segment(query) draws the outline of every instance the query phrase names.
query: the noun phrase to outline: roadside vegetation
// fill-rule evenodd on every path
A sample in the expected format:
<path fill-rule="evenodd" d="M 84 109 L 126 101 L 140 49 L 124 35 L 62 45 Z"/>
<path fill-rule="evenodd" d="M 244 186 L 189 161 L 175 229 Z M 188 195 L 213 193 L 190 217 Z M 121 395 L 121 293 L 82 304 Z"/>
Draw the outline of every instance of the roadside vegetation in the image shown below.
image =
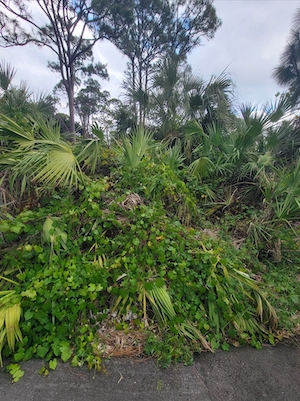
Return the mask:
<path fill-rule="evenodd" d="M 55 368 L 59 359 L 78 367 L 87 362 L 89 367 L 102 370 L 102 357 L 144 355 L 154 356 L 163 367 L 175 362 L 192 363 L 194 352 L 211 351 L 247 344 L 260 349 L 265 342 L 273 344 L 300 331 L 300 273 L 299 269 L 300 201 L 299 121 L 292 112 L 294 105 L 289 94 L 278 95 L 274 103 L 258 108 L 246 104 L 233 111 L 233 84 L 225 73 L 206 82 L 197 78 L 176 58 L 156 65 L 151 96 L 128 90 L 132 102 L 120 106 L 113 112 L 114 124 L 108 134 L 99 121 L 78 130 L 70 136 L 65 128 L 62 116 L 55 111 L 55 100 L 51 95 L 34 99 L 26 86 L 13 86 L 14 69 L 3 62 L 0 67 L 0 294 L 0 366 L 4 357 L 12 360 L 9 370 L 16 381 L 21 375 L 17 363 L 35 357 L 44 358 L 48 365 L 42 373 Z"/>
<path fill-rule="evenodd" d="M 299 323 L 299 199 L 299 163 L 289 158 L 276 163 L 274 149 L 266 148 L 269 137 L 255 131 L 247 148 L 243 142 L 249 143 L 249 129 L 244 121 L 243 131 L 227 135 L 223 140 L 224 151 L 218 146 L 216 126 L 211 127 L 210 138 L 198 125 L 194 125 L 196 157 L 190 164 L 185 164 L 184 143 L 178 139 L 175 145 L 154 141 L 149 133 L 140 129 L 109 147 L 100 139 L 92 139 L 83 146 L 72 146 L 61 138 L 58 128 L 42 118 L 28 118 L 23 126 L 1 114 L 2 157 L 1 194 L 1 345 L 3 356 L 13 355 L 15 362 L 33 357 L 72 359 L 74 365 L 88 361 L 91 365 L 100 363 L 101 356 L 117 353 L 145 353 L 156 356 L 164 365 L 174 361 L 192 362 L 193 352 L 202 350 L 228 349 L 230 344 L 249 343 L 258 348 L 266 340 L 273 343 L 295 329 Z M 203 139 L 212 141 L 207 156 L 202 155 Z M 279 137 L 282 127 L 278 126 L 268 133 L 274 137 Z M 264 141 L 262 154 L 257 148 L 258 141 Z M 288 125 L 291 132 L 296 129 L 292 123 Z"/>

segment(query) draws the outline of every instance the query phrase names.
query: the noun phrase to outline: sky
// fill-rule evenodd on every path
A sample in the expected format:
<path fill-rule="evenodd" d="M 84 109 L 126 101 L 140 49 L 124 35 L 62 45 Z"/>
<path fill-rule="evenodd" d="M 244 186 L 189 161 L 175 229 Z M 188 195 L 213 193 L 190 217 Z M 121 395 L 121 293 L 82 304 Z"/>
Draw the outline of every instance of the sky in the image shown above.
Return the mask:
<path fill-rule="evenodd" d="M 272 71 L 278 64 L 288 38 L 296 9 L 300 8 L 300 0 L 215 0 L 214 4 L 218 16 L 222 21 L 222 26 L 217 30 L 214 39 L 208 41 L 204 39 L 202 45 L 193 50 L 188 57 L 188 61 L 196 74 L 208 81 L 212 75 L 219 76 L 225 69 L 235 84 L 236 104 L 249 103 L 258 106 L 274 100 L 276 93 L 283 92 L 284 88 L 278 86 L 272 76 Z M 48 48 L 38 48 L 32 45 L 6 49 L 0 48 L 0 59 L 10 63 L 16 68 L 17 72 L 14 82 L 17 86 L 20 81 L 26 81 L 29 87 L 35 94 L 51 92 L 54 86 L 59 80 L 59 76 L 48 69 L 47 64 L 48 60 L 55 61 L 53 54 Z M 127 59 L 112 45 L 108 42 L 100 42 L 94 49 L 95 62 L 100 61 L 107 64 L 110 80 L 101 82 L 102 88 L 109 91 L 113 97 L 120 97 L 123 74 L 126 68 Z"/>

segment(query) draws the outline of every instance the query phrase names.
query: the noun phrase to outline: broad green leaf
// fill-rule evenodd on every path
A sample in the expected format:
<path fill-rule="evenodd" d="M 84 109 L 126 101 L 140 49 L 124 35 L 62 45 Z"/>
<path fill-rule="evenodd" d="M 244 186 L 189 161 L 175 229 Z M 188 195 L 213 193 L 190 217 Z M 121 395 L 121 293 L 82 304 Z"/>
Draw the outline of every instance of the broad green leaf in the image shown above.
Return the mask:
<path fill-rule="evenodd" d="M 70 347 L 66 346 L 62 346 L 61 348 L 60 346 L 61 355 L 61 359 L 64 361 L 62 362 L 67 362 L 70 358 L 72 355 L 72 351 Z"/>
<path fill-rule="evenodd" d="M 51 370 L 55 370 L 57 367 L 57 363 L 58 363 L 56 358 L 53 358 L 55 359 L 49 361 L 49 367 Z"/>

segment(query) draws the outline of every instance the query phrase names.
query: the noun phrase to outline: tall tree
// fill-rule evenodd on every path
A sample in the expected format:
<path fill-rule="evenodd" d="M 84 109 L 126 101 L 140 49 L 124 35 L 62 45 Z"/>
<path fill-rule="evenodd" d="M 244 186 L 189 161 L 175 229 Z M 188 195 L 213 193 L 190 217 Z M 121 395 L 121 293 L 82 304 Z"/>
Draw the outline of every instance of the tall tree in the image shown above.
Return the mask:
<path fill-rule="evenodd" d="M 152 118 L 156 125 L 160 127 L 160 132 L 157 134 L 161 137 L 170 137 L 178 135 L 178 130 L 185 122 L 188 115 L 189 95 L 191 90 L 198 88 L 201 80 L 193 78 L 191 68 L 184 59 L 183 61 L 174 53 L 166 58 L 159 60 L 155 67 L 155 72 L 153 75 L 153 81 L 150 99 L 151 104 L 150 119 Z"/>
<path fill-rule="evenodd" d="M 105 0 L 37 0 L 33 2 L 29 0 L 0 0 L 0 46 L 5 47 L 17 45 L 21 46 L 31 43 L 41 46 L 46 46 L 52 50 L 57 57 L 57 63 L 52 64 L 52 68 L 59 71 L 62 79 L 62 83 L 68 96 L 70 119 L 70 130 L 73 134 L 73 141 L 75 141 L 74 89 L 78 72 L 78 66 L 90 58 L 92 49 L 96 42 L 102 39 L 110 38 L 114 31 L 112 27 L 117 25 L 113 21 L 120 18 L 122 7 L 128 0 L 121 0 L 116 3 Z M 98 5 L 97 12 L 94 11 L 94 3 Z M 44 19 L 45 23 L 39 22 Z M 97 25 L 97 30 L 93 28 Z"/>
<path fill-rule="evenodd" d="M 171 0 L 172 16 L 172 23 L 167 27 L 168 31 L 169 43 L 168 49 L 182 58 L 185 58 L 188 53 L 194 48 L 200 45 L 202 38 L 212 39 L 216 31 L 221 26 L 221 20 L 217 17 L 215 8 L 213 5 L 214 0 Z"/>
<path fill-rule="evenodd" d="M 280 86 L 281 85 L 287 87 L 290 93 L 292 105 L 294 106 L 300 103 L 300 7 L 296 12 L 294 16 L 293 24 L 288 42 L 281 56 L 280 63 L 278 67 L 276 67 L 273 73 L 273 76 Z"/>
<path fill-rule="evenodd" d="M 75 109 L 80 118 L 81 123 L 83 130 L 83 136 L 88 137 L 90 133 L 89 130 L 91 124 L 91 120 L 92 116 L 98 113 L 105 108 L 107 101 L 108 103 L 109 93 L 106 91 L 102 91 L 101 86 L 98 81 L 90 78 L 85 82 L 85 87 L 81 89 L 75 98 Z"/>
<path fill-rule="evenodd" d="M 139 123 L 145 123 L 145 112 L 147 103 L 149 79 L 149 74 L 152 62 L 165 48 L 167 40 L 165 27 L 169 24 L 170 18 L 170 8 L 169 1 L 163 0 L 132 0 L 132 4 L 127 22 L 127 29 L 123 30 L 119 36 L 112 40 L 116 47 L 122 51 L 129 59 L 126 84 L 128 89 L 127 94 L 130 94 L 135 118 Z"/>
<path fill-rule="evenodd" d="M 141 124 L 145 123 L 146 111 L 148 103 L 150 80 L 153 65 L 159 57 L 163 57 L 169 52 L 174 53 L 183 60 L 195 46 L 200 44 L 202 37 L 212 38 L 216 30 L 220 25 L 220 21 L 217 17 L 215 9 L 212 5 L 213 1 L 207 0 L 132 0 L 132 6 L 129 11 L 127 21 L 128 28 L 122 31 L 120 35 L 111 41 L 129 58 L 128 73 L 134 111 L 137 121 Z"/>

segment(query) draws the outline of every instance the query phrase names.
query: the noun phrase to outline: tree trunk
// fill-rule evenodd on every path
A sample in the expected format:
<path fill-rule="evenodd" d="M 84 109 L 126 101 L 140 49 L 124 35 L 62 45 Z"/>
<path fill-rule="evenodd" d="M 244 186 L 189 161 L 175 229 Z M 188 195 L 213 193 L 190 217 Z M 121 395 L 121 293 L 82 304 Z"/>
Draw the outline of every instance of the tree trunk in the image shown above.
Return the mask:
<path fill-rule="evenodd" d="M 71 143 L 75 143 L 76 142 L 75 123 L 75 111 L 74 92 L 74 83 L 72 79 L 73 78 L 70 78 L 68 83 L 68 87 L 66 87 L 68 97 L 69 111 L 69 123 L 70 135 L 70 139 Z"/>
<path fill-rule="evenodd" d="M 135 94 L 136 88 L 136 77 L 135 64 L 134 57 L 132 57 L 131 60 L 132 78 L 132 93 Z M 135 120 L 136 122 L 138 118 L 137 115 L 137 110 L 136 101 L 134 97 L 133 98 L 133 109 Z"/>

